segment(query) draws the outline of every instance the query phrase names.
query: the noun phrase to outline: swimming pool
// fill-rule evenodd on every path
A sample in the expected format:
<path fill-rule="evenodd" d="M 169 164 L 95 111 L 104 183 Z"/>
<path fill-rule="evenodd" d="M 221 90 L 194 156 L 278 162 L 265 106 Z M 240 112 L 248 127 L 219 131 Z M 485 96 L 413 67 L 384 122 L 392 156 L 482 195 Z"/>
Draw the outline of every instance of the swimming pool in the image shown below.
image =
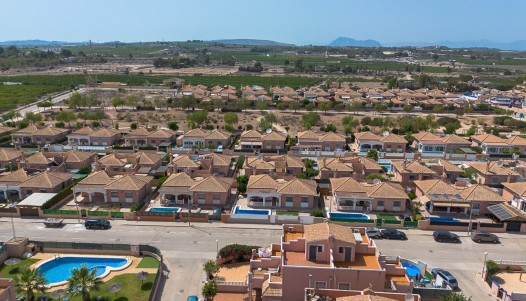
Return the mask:
<path fill-rule="evenodd" d="M 449 217 L 441 217 L 443 218 L 437 217 L 430 217 L 429 219 L 430 221 L 443 222 L 459 222 L 459 220 Z"/>
<path fill-rule="evenodd" d="M 418 275 L 420 275 L 420 272 L 419 268 L 411 264 L 407 263 L 402 263 L 402 266 L 406 268 L 406 275 L 410 277 L 415 277 Z"/>
<path fill-rule="evenodd" d="M 360 213 L 355 213 L 337 212 L 332 212 L 327 214 L 330 219 L 334 218 L 339 219 L 355 219 L 368 220 L 370 219 L 368 215 Z"/>
<path fill-rule="evenodd" d="M 386 169 L 387 172 L 390 172 L 391 170 L 391 165 L 381 165 L 381 167 Z"/>
<path fill-rule="evenodd" d="M 173 207 L 154 207 L 147 210 L 150 212 L 166 212 L 170 213 L 171 212 L 175 212 L 177 213 L 181 211 L 181 208 Z"/>
<path fill-rule="evenodd" d="M 91 269 L 97 269 L 96 274 L 99 277 L 104 277 L 112 270 L 118 270 L 127 267 L 132 262 L 125 257 L 86 257 L 66 256 L 52 259 L 41 264 L 37 269 L 47 280 L 47 285 L 51 286 L 60 284 L 66 281 L 71 275 L 71 270 L 74 268 L 78 268 L 85 264 Z"/>
<path fill-rule="evenodd" d="M 242 214 L 261 215 L 270 215 L 270 210 L 254 209 L 242 209 L 238 206 L 236 206 L 234 212 L 234 214 Z"/>

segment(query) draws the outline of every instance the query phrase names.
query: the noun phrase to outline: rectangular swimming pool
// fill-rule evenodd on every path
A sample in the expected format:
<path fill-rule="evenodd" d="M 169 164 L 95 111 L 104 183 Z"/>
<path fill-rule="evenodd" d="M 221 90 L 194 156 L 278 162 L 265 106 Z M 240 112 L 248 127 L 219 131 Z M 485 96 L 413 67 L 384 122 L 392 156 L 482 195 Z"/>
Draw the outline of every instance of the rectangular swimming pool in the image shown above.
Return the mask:
<path fill-rule="evenodd" d="M 430 217 L 429 219 L 430 221 L 443 222 L 460 222 L 459 220 L 449 217 Z"/>
<path fill-rule="evenodd" d="M 173 207 L 154 207 L 147 210 L 150 212 L 163 212 L 165 213 L 176 212 L 176 213 L 181 211 L 181 208 Z"/>
<path fill-rule="evenodd" d="M 242 214 L 261 215 L 270 215 L 270 210 L 256 209 L 242 209 L 238 206 L 236 206 L 234 212 L 234 214 Z"/>
<path fill-rule="evenodd" d="M 330 212 L 329 214 L 328 212 L 328 216 L 331 220 L 333 218 L 338 219 L 363 220 L 368 220 L 370 219 L 368 215 L 360 213 L 356 213 L 338 212 Z"/>

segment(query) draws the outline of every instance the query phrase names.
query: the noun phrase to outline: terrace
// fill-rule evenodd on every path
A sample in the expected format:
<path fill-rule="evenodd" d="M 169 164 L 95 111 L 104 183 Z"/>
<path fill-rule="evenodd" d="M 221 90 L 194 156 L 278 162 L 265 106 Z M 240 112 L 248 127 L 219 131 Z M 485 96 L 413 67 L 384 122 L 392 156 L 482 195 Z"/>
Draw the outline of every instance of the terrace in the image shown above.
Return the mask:
<path fill-rule="evenodd" d="M 330 267 L 330 263 L 328 262 L 314 261 L 310 261 L 305 258 L 305 253 L 303 252 L 298 252 L 289 251 L 285 252 L 285 262 L 284 264 L 291 266 L 300 266 L 321 267 Z"/>
<path fill-rule="evenodd" d="M 355 260 L 351 262 L 347 262 L 337 261 L 334 262 L 335 267 L 340 268 L 347 268 L 351 269 L 354 268 L 359 269 L 380 270 L 380 266 L 378 262 L 378 260 L 375 254 L 355 254 Z"/>

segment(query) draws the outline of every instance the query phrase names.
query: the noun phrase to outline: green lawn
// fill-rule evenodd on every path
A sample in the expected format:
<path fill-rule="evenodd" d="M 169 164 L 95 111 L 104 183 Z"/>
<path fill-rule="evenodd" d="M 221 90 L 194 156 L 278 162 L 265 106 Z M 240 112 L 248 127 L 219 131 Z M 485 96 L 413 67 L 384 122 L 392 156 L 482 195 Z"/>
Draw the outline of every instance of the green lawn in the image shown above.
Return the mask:
<path fill-rule="evenodd" d="M 116 276 L 110 281 L 102 285 L 100 291 L 91 293 L 92 300 L 96 300 L 97 296 L 101 296 L 105 298 L 104 300 L 113 301 L 144 301 L 148 300 L 149 295 L 153 285 L 153 282 L 155 278 L 155 274 L 150 275 L 148 279 L 144 281 L 142 285 L 140 280 L 138 280 L 135 274 L 123 274 L 125 275 Z M 112 284 L 117 282 L 122 284 L 122 288 L 119 293 L 113 294 L 107 293 L 107 288 Z M 81 296 L 75 296 L 69 299 L 72 301 L 82 301 Z"/>
<path fill-rule="evenodd" d="M 12 278 L 17 274 L 19 273 L 20 269 L 31 266 L 33 264 L 39 261 L 40 260 L 34 259 L 24 259 L 18 264 L 13 266 L 9 266 L 3 265 L 0 268 L 0 278 Z"/>
<path fill-rule="evenodd" d="M 294 211 L 278 211 L 277 210 L 276 215 L 285 215 L 298 216 L 299 214 L 298 212 Z"/>
<path fill-rule="evenodd" d="M 388 221 L 395 221 L 399 220 L 393 215 L 387 214 L 378 214 L 377 217 L 377 219 L 382 219 Z"/>
<path fill-rule="evenodd" d="M 147 256 L 142 259 L 138 265 L 137 268 L 158 268 L 159 264 L 159 263 L 155 258 Z"/>

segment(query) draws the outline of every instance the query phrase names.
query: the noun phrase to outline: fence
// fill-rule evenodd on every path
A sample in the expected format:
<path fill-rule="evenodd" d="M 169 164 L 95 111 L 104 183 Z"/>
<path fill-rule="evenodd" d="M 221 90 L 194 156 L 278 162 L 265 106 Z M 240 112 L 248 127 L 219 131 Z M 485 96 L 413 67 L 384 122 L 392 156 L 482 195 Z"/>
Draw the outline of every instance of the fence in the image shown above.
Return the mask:
<path fill-rule="evenodd" d="M 108 216 L 109 214 L 109 212 L 105 211 L 88 211 L 88 214 L 91 216 Z"/>
<path fill-rule="evenodd" d="M 481 229 L 482 228 L 504 228 L 505 224 L 501 223 L 479 223 Z"/>
<path fill-rule="evenodd" d="M 61 215 L 77 215 L 78 213 L 78 211 L 74 210 L 67 210 L 49 209 L 44 209 L 43 212 L 44 214 Z"/>
<path fill-rule="evenodd" d="M 409 228 L 417 228 L 418 226 L 418 221 L 405 221 L 404 223 L 404 227 Z"/>
<path fill-rule="evenodd" d="M 111 217 L 114 218 L 124 218 L 124 213 L 122 212 L 111 212 Z"/>
<path fill-rule="evenodd" d="M 452 221 L 454 222 L 448 221 L 437 221 L 431 220 L 430 225 L 448 226 L 466 227 L 469 226 L 469 222 L 460 222 Z"/>

